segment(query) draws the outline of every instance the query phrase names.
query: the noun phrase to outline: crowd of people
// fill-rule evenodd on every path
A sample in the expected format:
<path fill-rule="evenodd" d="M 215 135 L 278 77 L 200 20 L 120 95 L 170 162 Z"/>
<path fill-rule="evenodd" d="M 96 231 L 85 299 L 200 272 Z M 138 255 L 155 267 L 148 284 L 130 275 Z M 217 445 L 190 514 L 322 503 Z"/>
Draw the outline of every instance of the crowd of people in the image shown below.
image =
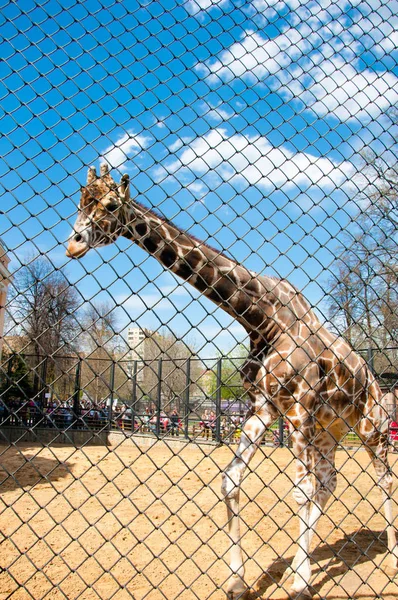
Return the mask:
<path fill-rule="evenodd" d="M 110 414 L 110 402 L 106 400 L 95 403 L 88 399 L 80 399 L 78 414 L 75 413 L 71 399 L 63 401 L 49 399 L 45 407 L 41 408 L 39 404 L 31 400 L 23 402 L 14 401 L 8 404 L 0 402 L 0 422 L 8 425 L 32 427 L 51 427 L 63 430 L 71 428 L 80 429 L 102 429 L 110 426 L 123 431 L 160 435 L 181 436 L 187 421 L 181 418 L 176 407 L 168 411 L 158 409 L 155 404 L 149 404 L 142 413 L 133 412 L 132 408 L 126 403 L 115 403 Z M 245 417 L 239 413 L 223 414 L 219 421 L 215 410 L 205 409 L 201 416 L 190 415 L 188 422 L 189 434 L 196 438 L 202 438 L 207 441 L 221 439 L 227 441 L 234 442 L 239 439 Z M 279 430 L 273 432 L 275 445 L 280 445 Z M 288 430 L 284 433 L 288 437 Z"/>
<path fill-rule="evenodd" d="M 223 416 L 220 421 L 220 434 L 223 439 L 231 436 L 234 437 L 240 433 L 242 424 L 244 420 L 243 416 L 237 413 L 232 413 L 231 415 Z M 207 440 L 216 438 L 217 418 L 215 411 L 206 409 L 203 413 L 199 422 L 200 435 Z"/>
<path fill-rule="evenodd" d="M 61 429 L 66 429 L 72 426 L 76 428 L 81 428 L 87 426 L 100 426 L 108 420 L 108 410 L 105 403 L 101 403 L 97 405 L 87 402 L 81 403 L 79 409 L 78 414 L 75 414 L 71 401 L 48 400 L 44 406 L 41 406 L 41 402 L 32 400 L 13 400 L 6 403 L 0 401 L 0 422 L 10 425 L 32 427 L 36 426 L 41 427 L 55 427 Z"/>
<path fill-rule="evenodd" d="M 33 400 L 24 401 L 15 399 L 6 403 L 0 401 L 0 424 L 8 426 L 39 427 L 49 427 L 63 430 L 71 428 L 78 429 L 92 429 L 96 430 L 110 427 L 125 431 L 158 435 L 180 436 L 188 422 L 189 434 L 196 438 L 201 438 L 205 440 L 222 440 L 233 443 L 239 440 L 245 417 L 239 413 L 223 414 L 220 419 L 218 428 L 218 418 L 215 411 L 206 409 L 200 417 L 192 413 L 187 421 L 181 418 L 176 407 L 167 412 L 159 409 L 153 404 L 149 404 L 141 414 L 134 413 L 131 407 L 124 403 L 115 403 L 110 414 L 110 400 L 103 400 L 97 403 L 87 399 L 81 399 L 77 416 L 71 399 L 63 401 L 49 399 L 43 408 Z M 284 422 L 283 438 L 280 439 L 281 432 L 280 427 L 272 429 L 272 441 L 275 446 L 291 444 L 288 424 Z M 394 450 L 398 450 L 398 422 L 390 422 L 389 441 Z"/>
<path fill-rule="evenodd" d="M 184 425 L 183 420 L 179 414 L 176 407 L 172 408 L 170 411 L 158 410 L 155 405 L 148 405 L 142 414 L 135 414 L 133 420 L 131 408 L 126 405 L 122 405 L 114 413 L 114 419 L 118 428 L 124 430 L 131 430 L 137 432 L 176 436 L 182 434 Z M 188 420 L 189 424 L 189 428 L 194 437 L 204 438 L 206 440 L 212 440 L 216 439 L 217 433 L 217 417 L 215 411 L 206 409 L 199 418 L 193 413 Z M 220 421 L 220 436 L 225 439 L 229 437 L 234 439 L 240 434 L 241 428 L 244 418 L 241 414 L 234 413 L 228 416 L 224 415 Z"/>
<path fill-rule="evenodd" d="M 182 429 L 182 421 L 175 406 L 168 414 L 164 410 L 158 411 L 156 410 L 155 406 L 151 405 L 146 407 L 142 420 L 141 432 L 150 432 L 155 433 L 159 432 L 164 434 L 169 433 L 173 436 L 179 436 Z"/>
<path fill-rule="evenodd" d="M 97 428 L 103 426 L 112 420 L 113 425 L 124 430 L 128 430 L 158 433 L 169 433 L 176 436 L 180 434 L 182 427 L 182 421 L 175 407 L 168 414 L 163 410 L 159 412 L 153 405 L 149 405 L 145 410 L 143 415 L 133 414 L 132 408 L 125 404 L 115 403 L 110 414 L 110 401 L 104 400 L 96 403 L 88 399 L 83 399 L 79 401 L 78 415 L 74 409 L 72 399 L 62 401 L 57 399 L 53 400 L 48 399 L 43 408 L 40 402 L 32 400 L 13 400 L 6 403 L 0 401 L 0 422 L 9 425 L 31 427 L 37 426 L 42 427 L 57 427 L 64 430 L 72 425 L 76 428 Z"/>
<path fill-rule="evenodd" d="M 9 425 L 33 427 L 55 427 L 61 429 L 66 429 L 72 426 L 76 428 L 91 428 L 96 429 L 104 427 L 112 419 L 113 426 L 123 430 L 157 434 L 168 434 L 172 436 L 179 436 L 183 428 L 183 421 L 178 412 L 177 408 L 173 407 L 170 411 L 160 410 L 153 404 L 149 404 L 145 409 L 143 414 L 133 414 L 131 407 L 123 403 L 115 404 L 110 418 L 110 403 L 105 400 L 95 403 L 88 399 L 81 399 L 79 403 L 79 412 L 75 414 L 72 399 L 62 401 L 57 399 L 49 399 L 44 407 L 34 400 L 20 401 L 15 400 L 7 404 L 0 402 L 0 423 L 5 422 Z M 190 419 L 194 435 L 198 432 L 197 426 L 199 425 L 199 435 L 207 440 L 215 439 L 217 418 L 215 411 L 205 410 L 198 421 L 194 419 Z M 243 420 L 242 416 L 238 414 L 233 414 L 228 417 L 224 416 L 220 422 L 220 435 L 224 437 L 239 431 Z"/>

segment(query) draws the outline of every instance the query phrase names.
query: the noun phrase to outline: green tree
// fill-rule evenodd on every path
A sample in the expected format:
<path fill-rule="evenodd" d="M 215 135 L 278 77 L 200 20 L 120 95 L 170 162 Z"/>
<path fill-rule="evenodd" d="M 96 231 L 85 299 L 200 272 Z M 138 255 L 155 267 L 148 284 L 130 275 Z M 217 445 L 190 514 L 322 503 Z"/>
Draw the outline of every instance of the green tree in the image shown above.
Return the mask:
<path fill-rule="evenodd" d="M 152 333 L 143 341 L 144 357 L 144 376 L 142 386 L 144 393 L 155 399 L 158 389 L 158 375 L 159 361 L 162 360 L 162 371 L 161 392 L 164 410 L 167 412 L 176 407 L 179 412 L 183 407 L 183 398 L 186 391 L 186 378 L 187 360 L 195 357 L 195 351 L 193 345 L 189 346 L 170 332 L 162 331 Z M 203 367 L 201 360 L 192 360 L 190 366 L 190 376 L 192 383 L 189 392 L 194 393 L 195 383 L 199 378 Z"/>
<path fill-rule="evenodd" d="M 67 273 L 61 269 L 55 269 L 52 263 L 47 258 L 29 256 L 26 260 L 26 264 L 18 271 L 13 274 L 13 280 L 11 290 L 12 297 L 10 318 L 14 323 L 14 331 L 25 337 L 27 341 L 27 352 L 32 353 L 38 357 L 68 354 L 75 349 L 77 335 L 80 331 L 80 325 L 77 320 L 77 315 L 81 302 L 79 295 L 75 288 L 69 284 Z"/>
<path fill-rule="evenodd" d="M 249 353 L 247 349 L 242 343 L 225 356 L 219 355 L 219 357 L 222 361 L 221 374 L 221 399 L 230 401 L 242 399 L 245 393 L 245 390 L 242 385 L 240 370 Z M 217 363 L 211 371 L 209 379 L 209 395 L 215 397 L 218 387 Z"/>
<path fill-rule="evenodd" d="M 23 355 L 19 354 L 11 354 L 4 352 L 2 357 L 3 371 L 1 379 L 0 396 L 0 401 L 9 407 L 15 401 L 28 401 L 33 395 L 33 387 L 31 382 L 30 371 Z"/>

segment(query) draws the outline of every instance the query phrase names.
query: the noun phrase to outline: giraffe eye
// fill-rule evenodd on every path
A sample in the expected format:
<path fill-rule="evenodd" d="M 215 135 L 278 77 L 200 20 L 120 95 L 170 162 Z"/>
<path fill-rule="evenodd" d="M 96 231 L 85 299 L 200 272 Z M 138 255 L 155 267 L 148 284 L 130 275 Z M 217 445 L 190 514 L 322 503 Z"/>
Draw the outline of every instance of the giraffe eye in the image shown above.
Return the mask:
<path fill-rule="evenodd" d="M 113 212 L 120 208 L 120 203 L 116 200 L 118 199 L 110 198 L 105 198 L 101 200 L 100 201 L 100 205 L 102 205 L 103 209 L 109 212 Z"/>
<path fill-rule="evenodd" d="M 117 201 L 111 201 L 105 205 L 106 210 L 113 212 L 119 208 L 119 205 Z"/>

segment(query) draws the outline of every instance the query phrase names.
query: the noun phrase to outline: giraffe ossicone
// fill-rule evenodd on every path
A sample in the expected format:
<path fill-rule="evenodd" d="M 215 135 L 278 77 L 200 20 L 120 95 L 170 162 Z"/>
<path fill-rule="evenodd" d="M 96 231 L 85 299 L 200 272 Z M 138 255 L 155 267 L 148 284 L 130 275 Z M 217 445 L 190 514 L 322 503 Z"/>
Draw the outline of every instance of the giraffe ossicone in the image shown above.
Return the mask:
<path fill-rule="evenodd" d="M 110 244 L 120 236 L 124 236 L 144 249 L 168 269 L 193 286 L 239 322 L 246 330 L 250 339 L 250 354 L 241 371 L 244 386 L 250 399 L 250 406 L 237 451 L 232 461 L 223 474 L 222 490 L 227 508 L 231 574 L 226 586 L 227 595 L 232 600 L 239 598 L 246 591 L 244 558 L 242 553 L 239 513 L 239 490 L 247 466 L 257 450 L 266 431 L 280 414 L 289 421 L 296 460 L 296 474 L 294 496 L 297 500 L 300 529 L 297 552 L 292 564 L 294 578 L 291 593 L 300 597 L 311 597 L 309 549 L 319 520 L 336 488 L 335 452 L 340 440 L 350 429 L 357 432 L 370 456 L 383 497 L 390 564 L 389 573 L 395 575 L 398 570 L 398 551 L 392 506 L 392 482 L 388 462 L 388 416 L 384 408 L 381 390 L 367 364 L 344 340 L 333 335 L 322 325 L 301 293 L 287 281 L 256 274 L 129 197 L 129 178 L 125 174 L 116 185 L 107 166 L 101 165 L 99 178 L 94 167 L 89 167 L 86 185 L 82 189 L 77 220 L 68 244 L 67 256 L 80 259 L 92 248 Z"/>

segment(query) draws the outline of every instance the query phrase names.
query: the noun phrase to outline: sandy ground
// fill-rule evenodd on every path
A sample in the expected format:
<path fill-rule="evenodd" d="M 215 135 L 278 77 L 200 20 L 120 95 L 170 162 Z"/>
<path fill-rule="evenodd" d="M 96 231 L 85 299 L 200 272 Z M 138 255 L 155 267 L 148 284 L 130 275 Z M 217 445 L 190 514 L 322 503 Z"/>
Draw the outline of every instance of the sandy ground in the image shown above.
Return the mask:
<path fill-rule="evenodd" d="M 223 588 L 228 577 L 227 563 L 229 540 L 225 533 L 226 513 L 220 492 L 220 472 L 230 461 L 235 448 L 188 445 L 171 448 L 162 441 L 145 450 L 126 438 L 118 447 L 87 447 L 78 450 L 68 447 L 43 448 L 38 446 L 0 447 L 0 599 L 116 599 L 217 600 L 226 597 Z M 377 597 L 386 600 L 398 600 L 398 586 L 383 573 L 387 540 L 382 516 L 377 513 L 382 498 L 375 487 L 367 454 L 362 451 L 338 451 L 337 464 L 341 472 L 336 497 L 321 520 L 312 556 L 315 598 L 372 600 Z M 283 573 L 295 554 L 298 526 L 297 507 L 291 496 L 294 464 L 290 450 L 265 448 L 258 452 L 242 487 L 243 546 L 246 554 L 246 580 L 250 590 L 244 598 L 286 599 L 291 581 Z M 396 476 L 398 472 L 398 455 L 392 454 L 391 460 Z"/>

